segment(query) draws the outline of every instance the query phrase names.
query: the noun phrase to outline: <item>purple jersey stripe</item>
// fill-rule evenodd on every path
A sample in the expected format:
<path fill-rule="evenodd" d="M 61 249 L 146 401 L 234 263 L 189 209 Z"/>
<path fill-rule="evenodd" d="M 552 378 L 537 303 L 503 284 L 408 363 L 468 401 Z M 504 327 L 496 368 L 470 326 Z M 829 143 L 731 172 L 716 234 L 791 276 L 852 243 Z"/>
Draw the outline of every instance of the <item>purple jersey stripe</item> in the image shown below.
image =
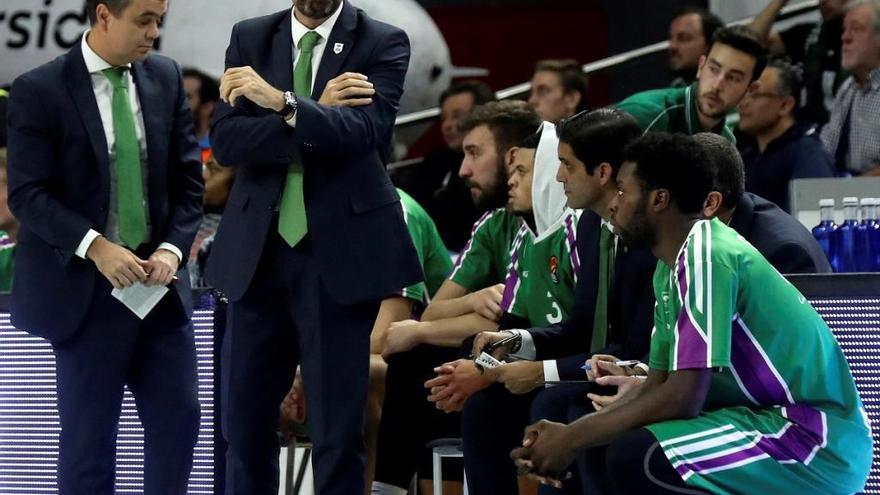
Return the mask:
<path fill-rule="evenodd" d="M 786 386 L 777 378 L 772 369 L 772 364 L 767 360 L 758 347 L 757 343 L 750 338 L 749 333 L 742 319 L 737 317 L 732 324 L 731 364 L 733 372 L 747 392 L 759 405 L 766 406 L 786 405 L 790 403 Z"/>
<path fill-rule="evenodd" d="M 817 450 L 825 446 L 827 433 L 822 412 L 805 405 L 797 405 L 782 409 L 783 413 L 791 422 L 778 436 L 764 435 L 755 444 L 738 451 L 692 463 L 684 463 L 677 466 L 676 470 L 682 477 L 690 471 L 699 473 L 711 470 L 714 471 L 728 469 L 746 460 L 768 456 L 778 462 L 796 462 L 808 464 Z"/>
<path fill-rule="evenodd" d="M 709 363 L 708 355 L 709 351 L 707 343 L 702 334 L 695 325 L 687 309 L 688 293 L 689 289 L 685 258 L 686 254 L 686 248 L 680 256 L 677 265 L 677 280 L 679 293 L 682 303 L 676 326 L 678 334 L 676 344 L 676 369 L 682 369 L 678 366 L 683 365 L 689 367 L 696 365 L 708 367 Z"/>
<path fill-rule="evenodd" d="M 573 270 L 576 278 L 579 273 L 580 267 L 579 255 L 577 249 L 575 229 L 573 223 L 574 215 L 570 214 L 565 217 L 566 234 L 569 247 L 570 256 Z"/>
<path fill-rule="evenodd" d="M 504 312 L 509 312 L 515 300 L 516 291 L 519 285 L 519 272 L 518 268 L 519 254 L 519 250 L 528 229 L 524 224 L 518 233 L 511 247 L 510 259 L 510 263 L 507 276 L 505 279 L 505 285 L 502 300 L 500 306 Z"/>
<path fill-rule="evenodd" d="M 473 244 L 474 236 L 479 229 L 493 214 L 494 210 L 482 214 L 484 215 L 478 219 L 473 226 L 471 232 L 470 237 L 464 248 L 456 260 L 450 278 L 452 278 L 471 249 Z"/>

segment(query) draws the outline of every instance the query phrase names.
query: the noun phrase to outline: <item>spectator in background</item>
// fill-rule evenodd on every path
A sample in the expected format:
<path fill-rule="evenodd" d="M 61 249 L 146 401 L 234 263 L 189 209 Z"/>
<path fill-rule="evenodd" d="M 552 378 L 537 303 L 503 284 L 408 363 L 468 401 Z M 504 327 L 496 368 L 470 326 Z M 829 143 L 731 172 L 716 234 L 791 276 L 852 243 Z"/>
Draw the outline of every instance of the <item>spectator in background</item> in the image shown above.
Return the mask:
<path fill-rule="evenodd" d="M 531 81 L 531 92 L 527 103 L 535 109 L 542 120 L 555 123 L 587 108 L 588 77 L 583 73 L 581 66 L 577 61 L 569 59 L 556 60 L 552 59 L 540 60 L 536 65 Z"/>
<path fill-rule="evenodd" d="M 690 135 L 705 131 L 722 135 L 733 142 L 735 138 L 725 122 L 726 115 L 738 105 L 745 94 L 752 88 L 766 65 L 766 50 L 757 35 L 745 26 L 719 28 L 713 36 L 708 55 L 701 57 L 696 82 L 687 87 L 654 90 L 638 93 L 620 102 L 617 106 L 634 116 L 645 133 L 654 132 L 682 133 Z"/>
<path fill-rule="evenodd" d="M 772 25 L 781 10 L 790 0 L 771 0 L 750 25 L 758 34 L 766 39 L 770 53 L 776 55 L 786 55 L 795 62 L 804 65 L 804 96 L 801 100 L 802 110 L 799 115 L 800 119 L 817 123 L 821 125 L 828 121 L 834 97 L 847 75 L 841 68 L 841 39 L 843 32 L 843 16 L 846 0 L 819 0 L 819 6 L 822 22 L 808 22 L 795 25 L 781 32 L 771 32 Z"/>
<path fill-rule="evenodd" d="M 204 279 L 204 272 L 216 231 L 234 182 L 235 174 L 235 168 L 225 167 L 218 163 L 210 148 L 202 149 L 203 170 L 203 177 L 205 184 L 205 190 L 203 198 L 204 217 L 189 254 L 189 269 L 192 285 L 199 288 L 208 286 Z"/>
<path fill-rule="evenodd" d="M 740 104 L 740 120 L 739 127 L 742 132 L 738 144 L 745 166 L 745 189 L 767 199 L 789 212 L 789 183 L 792 179 L 812 177 L 833 177 L 835 173 L 833 161 L 818 138 L 814 124 L 795 121 L 802 84 L 800 70 L 785 59 L 777 58 L 771 61 L 758 80 L 759 86 L 747 93 Z"/>
<path fill-rule="evenodd" d="M 823 128 L 821 138 L 826 148 L 833 156 L 838 170 L 858 175 L 880 176 L 880 125 L 880 0 L 859 0 L 850 4 L 845 15 L 844 22 L 842 67 L 852 75 L 841 86 L 835 100 L 829 123 Z"/>
<path fill-rule="evenodd" d="M 671 83 L 671 87 L 685 87 L 693 83 L 696 79 L 700 58 L 708 54 L 710 44 L 715 31 L 724 26 L 723 21 L 714 14 L 702 8 L 689 7 L 680 11 L 670 23 L 669 32 L 668 67 L 676 77 Z"/>
<path fill-rule="evenodd" d="M 475 107 L 495 100 L 494 94 L 489 86 L 479 81 L 464 81 L 454 84 L 441 94 L 440 100 L 441 116 L 441 129 L 445 146 L 426 155 L 421 163 L 396 170 L 392 174 L 392 179 L 396 186 L 408 192 L 433 218 L 444 244 L 450 251 L 459 252 L 467 241 L 471 227 L 481 213 L 472 203 L 468 188 L 457 174 L 464 155 L 462 149 L 463 136 L 458 124 Z"/>
<path fill-rule="evenodd" d="M 10 292 L 12 287 L 14 253 L 18 235 L 19 223 L 9 210 L 8 201 L 7 158 L 6 147 L 0 147 L 0 292 Z"/>
<path fill-rule="evenodd" d="M 197 69 L 187 68 L 182 71 L 184 87 L 193 117 L 197 138 L 202 149 L 210 148 L 209 137 L 210 127 L 215 105 L 219 98 L 219 84 L 214 78 Z"/>

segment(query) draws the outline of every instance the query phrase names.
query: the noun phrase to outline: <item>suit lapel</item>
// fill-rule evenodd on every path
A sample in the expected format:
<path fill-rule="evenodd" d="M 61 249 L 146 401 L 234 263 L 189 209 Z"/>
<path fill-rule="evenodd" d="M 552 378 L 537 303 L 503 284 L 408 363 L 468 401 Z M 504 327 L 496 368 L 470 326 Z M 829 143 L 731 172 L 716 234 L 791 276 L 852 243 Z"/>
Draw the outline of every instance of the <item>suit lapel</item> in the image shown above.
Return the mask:
<path fill-rule="evenodd" d="M 107 196 L 104 201 L 109 201 L 110 180 L 108 146 L 90 75 L 87 70 L 80 45 L 79 43 L 68 52 L 65 64 L 66 82 L 74 103 L 88 135 L 96 158 L 101 185 L 101 189 Z"/>
<path fill-rule="evenodd" d="M 274 86 L 284 91 L 293 91 L 293 60 L 291 23 L 292 9 L 289 9 L 279 25 L 272 39 L 271 75 Z"/>
<path fill-rule="evenodd" d="M 330 79 L 340 74 L 343 63 L 350 52 L 356 39 L 355 30 L 357 26 L 357 14 L 355 8 L 350 5 L 348 1 L 344 1 L 341 13 L 331 33 L 323 52 L 320 65 L 312 88 L 312 99 L 318 100 L 325 86 Z"/>
<path fill-rule="evenodd" d="M 160 132 L 168 127 L 163 124 L 163 97 L 168 99 L 169 95 L 163 95 L 161 87 L 155 79 L 155 75 L 148 65 L 143 62 L 132 63 L 132 74 L 137 91 L 144 124 L 144 134 L 147 150 L 147 163 L 141 164 L 148 167 L 147 177 L 148 181 L 147 187 L 150 209 L 154 210 L 160 205 L 158 200 L 155 196 L 160 190 L 164 181 L 165 169 L 160 165 L 167 162 L 162 156 L 163 152 L 167 153 L 167 137 Z M 157 211 L 150 211 L 151 218 L 156 218 Z"/>

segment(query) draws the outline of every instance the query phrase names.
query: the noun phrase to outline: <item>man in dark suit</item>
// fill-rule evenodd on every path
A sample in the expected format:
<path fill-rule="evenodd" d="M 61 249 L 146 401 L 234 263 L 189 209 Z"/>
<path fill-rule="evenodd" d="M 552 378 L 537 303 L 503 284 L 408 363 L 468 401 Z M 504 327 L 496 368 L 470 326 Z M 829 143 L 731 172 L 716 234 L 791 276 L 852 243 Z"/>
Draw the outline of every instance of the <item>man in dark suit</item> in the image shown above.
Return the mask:
<path fill-rule="evenodd" d="M 700 133 L 694 137 L 708 153 L 715 184 L 708 198 L 704 216 L 710 218 L 717 216 L 747 240 L 781 273 L 828 273 L 832 271 L 826 256 L 808 229 L 797 220 L 773 203 L 755 194 L 744 192 L 744 166 L 741 156 L 733 145 L 709 133 Z"/>
<path fill-rule="evenodd" d="M 207 281 L 225 292 L 231 300 L 223 360 L 223 427 L 227 442 L 227 494 L 275 493 L 278 480 L 278 407 L 290 387 L 299 361 L 307 397 L 317 493 L 352 494 L 364 491 L 364 448 L 362 433 L 367 387 L 370 333 L 381 299 L 421 279 L 421 269 L 404 222 L 398 196 L 384 168 L 409 58 L 409 40 L 403 31 L 376 21 L 343 0 L 299 0 L 292 9 L 241 22 L 233 28 L 211 139 L 219 162 L 237 167 L 237 175 L 208 265 Z M 321 93 L 338 102 L 334 107 L 317 103 Z"/>
<path fill-rule="evenodd" d="M 540 378 L 525 386 L 529 376 L 504 376 L 502 380 L 510 391 L 519 394 L 551 382 L 587 379 L 582 366 L 592 355 L 613 354 L 628 359 L 640 358 L 648 350 L 652 325 L 654 300 L 651 282 L 657 259 L 646 249 L 628 250 L 611 231 L 609 205 L 618 192 L 614 176 L 621 165 L 624 146 L 642 134 L 634 119 L 621 110 L 601 109 L 562 121 L 558 126 L 560 167 L 556 178 L 564 184 L 569 207 L 586 209 L 578 222 L 577 249 L 581 265 L 570 319 L 556 326 L 511 331 L 521 335 L 522 343 L 512 356 L 532 360 Z M 586 393 L 598 391 L 594 384 L 568 383 L 543 389 L 532 396 L 512 395 L 497 385 L 472 395 L 465 404 L 461 418 L 466 470 L 469 484 L 474 493 L 516 493 L 516 471 L 509 459 L 509 449 L 520 444 L 522 430 L 528 423 L 542 419 L 566 421 L 570 404 L 587 405 Z M 485 332 L 475 338 L 474 351 L 506 336 L 504 332 Z M 506 365 L 486 372 L 490 374 L 506 374 Z M 515 349 L 508 347 L 502 353 L 511 353 Z M 592 477 L 583 476 L 585 482 L 592 482 Z"/>
<path fill-rule="evenodd" d="M 200 160 L 179 69 L 171 59 L 148 55 L 168 5 L 166 0 L 88 0 L 87 7 L 92 26 L 79 44 L 62 56 L 16 79 L 9 107 L 9 167 L 10 207 L 21 223 L 11 307 L 14 325 L 51 341 L 56 356 L 58 403 L 61 425 L 58 479 L 60 494 L 112 494 L 114 489 L 116 431 L 125 384 L 133 392 L 145 431 L 145 494 L 185 494 L 198 427 L 197 378 L 190 289 L 183 253 L 187 253 L 200 223 L 202 184 Z M 142 320 L 111 295 L 111 290 L 138 284 L 171 288 Z"/>

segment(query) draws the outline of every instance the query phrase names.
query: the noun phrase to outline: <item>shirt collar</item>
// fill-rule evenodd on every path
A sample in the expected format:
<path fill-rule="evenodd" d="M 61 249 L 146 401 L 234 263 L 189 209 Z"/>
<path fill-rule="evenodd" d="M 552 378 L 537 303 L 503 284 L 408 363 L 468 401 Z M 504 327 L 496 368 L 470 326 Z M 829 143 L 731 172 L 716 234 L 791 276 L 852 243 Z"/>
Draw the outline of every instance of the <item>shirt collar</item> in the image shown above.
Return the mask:
<path fill-rule="evenodd" d="M 877 91 L 880 87 L 880 68 L 878 68 L 873 70 L 869 73 L 868 80 L 869 91 Z"/>
<path fill-rule="evenodd" d="M 302 38 L 308 31 L 316 31 L 320 36 L 319 44 L 326 43 L 329 38 L 335 24 L 340 16 L 345 2 L 341 2 L 336 11 L 320 25 L 314 29 L 310 29 L 301 23 L 295 16 L 293 9 L 291 11 L 292 20 L 291 24 L 292 30 L 292 40 L 297 48 Z"/>
<path fill-rule="evenodd" d="M 102 58 L 91 48 L 86 40 L 91 30 L 87 30 L 82 36 L 81 45 L 81 49 L 86 67 L 89 74 L 95 74 L 109 68 L 113 68 L 113 66 Z M 124 67 L 131 68 L 131 64 L 125 64 Z"/>

